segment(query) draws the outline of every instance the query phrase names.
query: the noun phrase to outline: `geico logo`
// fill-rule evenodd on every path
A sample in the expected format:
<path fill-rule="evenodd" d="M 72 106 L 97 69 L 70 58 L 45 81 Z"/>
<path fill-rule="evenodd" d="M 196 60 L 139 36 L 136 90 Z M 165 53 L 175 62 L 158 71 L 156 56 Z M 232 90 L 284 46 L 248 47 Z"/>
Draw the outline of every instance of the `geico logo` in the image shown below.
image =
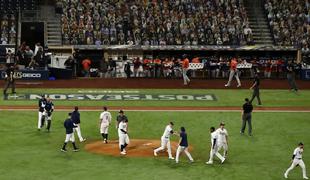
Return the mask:
<path fill-rule="evenodd" d="M 22 77 L 29 78 L 41 78 L 41 74 L 39 73 L 24 73 L 23 72 Z"/>

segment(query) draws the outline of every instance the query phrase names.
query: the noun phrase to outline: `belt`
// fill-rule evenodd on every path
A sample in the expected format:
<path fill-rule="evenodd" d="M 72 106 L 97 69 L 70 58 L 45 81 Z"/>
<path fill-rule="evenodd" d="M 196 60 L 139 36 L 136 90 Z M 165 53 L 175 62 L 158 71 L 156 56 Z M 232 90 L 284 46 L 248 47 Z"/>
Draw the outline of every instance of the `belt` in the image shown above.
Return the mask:
<path fill-rule="evenodd" d="M 301 160 L 303 158 L 297 158 L 295 159 Z"/>
<path fill-rule="evenodd" d="M 169 139 L 169 137 L 165 137 L 163 138 Z"/>

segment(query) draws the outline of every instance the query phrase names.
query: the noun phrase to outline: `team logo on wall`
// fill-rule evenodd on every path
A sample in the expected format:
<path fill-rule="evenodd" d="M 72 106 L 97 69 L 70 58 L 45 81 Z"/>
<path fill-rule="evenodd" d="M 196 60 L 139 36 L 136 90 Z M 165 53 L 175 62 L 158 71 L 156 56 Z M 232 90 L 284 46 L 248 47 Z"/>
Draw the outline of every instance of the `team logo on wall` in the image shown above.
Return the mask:
<path fill-rule="evenodd" d="M 215 96 L 216 95 L 210 94 L 190 95 L 182 94 L 164 94 L 160 95 L 158 94 L 154 95 L 146 94 L 47 94 L 46 96 L 52 99 L 53 100 L 59 100 L 80 101 L 84 101 L 82 100 L 89 101 L 215 101 L 217 100 Z M 9 95 L 5 97 L 5 100 L 37 100 L 41 98 L 41 94 L 17 94 L 15 95 Z"/>

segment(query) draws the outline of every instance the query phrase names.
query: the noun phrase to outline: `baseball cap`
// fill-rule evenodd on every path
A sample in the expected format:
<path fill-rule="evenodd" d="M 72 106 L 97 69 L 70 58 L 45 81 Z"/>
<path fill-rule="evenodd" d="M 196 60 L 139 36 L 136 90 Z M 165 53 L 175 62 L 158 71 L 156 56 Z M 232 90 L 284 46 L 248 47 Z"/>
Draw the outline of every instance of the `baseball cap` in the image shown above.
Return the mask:
<path fill-rule="evenodd" d="M 223 122 L 221 122 L 220 125 L 225 125 L 225 123 Z"/>
<path fill-rule="evenodd" d="M 124 113 L 123 110 L 120 110 L 119 113 Z"/>

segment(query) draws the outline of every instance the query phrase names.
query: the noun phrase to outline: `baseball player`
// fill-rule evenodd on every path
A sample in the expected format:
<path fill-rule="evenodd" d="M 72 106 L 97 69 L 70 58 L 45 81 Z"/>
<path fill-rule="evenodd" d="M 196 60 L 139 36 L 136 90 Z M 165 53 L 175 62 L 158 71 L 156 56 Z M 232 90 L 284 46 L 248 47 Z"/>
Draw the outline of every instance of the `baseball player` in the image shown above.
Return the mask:
<path fill-rule="evenodd" d="M 66 147 L 67 143 L 70 141 L 71 141 L 74 149 L 72 150 L 75 152 L 77 152 L 79 149 L 76 147 L 75 140 L 73 132 L 73 128 L 77 128 L 76 127 L 73 122 L 71 118 L 72 114 L 73 113 L 69 113 L 68 116 L 68 117 L 64 122 L 64 126 L 66 130 L 66 136 L 65 141 L 62 148 L 61 149 L 62 152 L 67 152 Z"/>
<path fill-rule="evenodd" d="M 163 134 L 161 138 L 161 147 L 158 148 L 154 150 L 154 156 L 155 156 L 159 155 L 157 154 L 158 152 L 164 150 L 167 146 L 167 150 L 169 157 L 169 159 L 172 159 L 173 161 L 174 157 L 172 156 L 170 140 L 170 136 L 173 134 L 175 134 L 172 128 L 173 128 L 174 123 L 172 122 L 170 122 L 166 127 Z"/>
<path fill-rule="evenodd" d="M 304 179 L 309 179 L 306 175 L 306 168 L 304 163 L 302 159 L 302 154 L 304 150 L 304 146 L 303 143 L 299 143 L 297 148 L 294 150 L 292 158 L 292 162 L 291 166 L 287 169 L 284 175 L 285 178 L 289 178 L 288 177 L 289 172 L 295 168 L 295 167 L 300 166 L 302 168 L 303 178 Z"/>
<path fill-rule="evenodd" d="M 223 157 L 226 158 L 228 149 L 228 133 L 226 129 L 225 128 L 225 124 L 226 123 L 222 122 L 221 121 L 220 126 L 216 131 L 218 134 L 218 151 L 220 151 L 223 147 Z"/>
<path fill-rule="evenodd" d="M 122 120 L 119 124 L 118 130 L 119 142 L 120 154 L 125 155 L 126 155 L 126 149 L 125 149 L 129 143 L 128 128 L 128 121 L 124 120 Z"/>
<path fill-rule="evenodd" d="M 51 99 L 49 98 L 48 97 L 44 108 L 44 112 L 42 114 L 41 123 L 41 127 L 45 126 L 44 125 L 45 120 L 47 117 L 47 131 L 49 132 L 50 130 L 52 117 L 52 113 L 54 110 L 54 105 Z"/>
<path fill-rule="evenodd" d="M 180 128 L 181 132 L 178 135 L 180 136 L 179 145 L 176 152 L 176 163 L 180 162 L 179 161 L 179 156 L 181 152 L 182 154 L 183 150 L 189 159 L 191 161 L 189 162 L 194 162 L 194 161 L 191 155 L 188 151 L 188 147 L 187 134 L 184 127 L 182 127 Z"/>
<path fill-rule="evenodd" d="M 81 134 L 80 123 L 80 114 L 78 110 L 78 109 L 77 105 L 74 109 L 74 111 L 72 113 L 71 118 L 73 122 L 76 127 L 75 126 L 74 130 L 77 134 L 80 142 L 83 142 L 87 140 L 83 138 Z"/>
<path fill-rule="evenodd" d="M 38 126 L 37 126 L 39 131 L 40 131 L 43 125 L 42 126 L 42 121 L 41 121 L 45 106 L 46 102 L 45 94 L 44 96 L 43 94 L 39 100 L 38 105 Z"/>
<path fill-rule="evenodd" d="M 183 61 L 182 66 L 183 72 L 182 70 L 183 74 L 183 77 L 184 85 L 189 85 L 190 81 L 189 76 L 188 78 L 187 73 L 189 69 L 189 59 L 185 56 L 183 57 L 185 57 Z"/>
<path fill-rule="evenodd" d="M 218 142 L 219 136 L 217 130 L 216 132 L 214 127 L 212 127 L 210 128 L 211 136 L 211 146 L 210 157 L 208 162 L 205 163 L 208 164 L 213 164 L 213 158 L 215 154 L 221 161 L 221 163 L 224 163 L 225 159 L 218 151 Z"/>
<path fill-rule="evenodd" d="M 110 123 L 111 125 L 111 120 L 112 118 L 111 113 L 107 111 L 107 107 L 103 107 L 103 111 L 104 110 L 100 115 L 100 124 L 99 122 L 100 128 L 100 132 L 103 138 L 104 143 L 108 143 L 108 130 Z"/>
<path fill-rule="evenodd" d="M 116 119 L 116 130 L 119 126 L 119 124 L 122 120 L 126 120 L 128 123 L 128 119 L 126 115 L 125 115 L 123 110 L 121 110 L 120 109 L 119 114 Z"/>
<path fill-rule="evenodd" d="M 236 79 L 238 84 L 237 87 L 241 87 L 241 83 L 239 77 L 239 72 L 237 68 L 237 66 L 238 62 L 236 58 L 233 58 L 230 63 L 230 70 L 229 79 L 227 83 L 226 85 L 225 83 L 225 87 L 229 87 L 231 84 L 231 82 L 234 76 Z"/>

